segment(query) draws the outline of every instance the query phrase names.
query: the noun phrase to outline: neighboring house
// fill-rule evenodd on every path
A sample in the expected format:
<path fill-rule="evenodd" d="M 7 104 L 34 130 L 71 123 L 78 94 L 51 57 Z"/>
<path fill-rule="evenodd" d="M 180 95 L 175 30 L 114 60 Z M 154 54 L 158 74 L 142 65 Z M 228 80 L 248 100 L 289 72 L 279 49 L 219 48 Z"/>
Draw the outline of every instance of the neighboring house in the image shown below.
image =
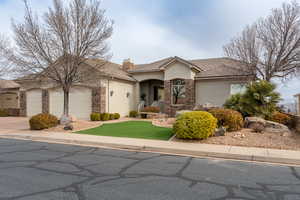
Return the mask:
<path fill-rule="evenodd" d="M 9 80 L 0 80 L 0 109 L 18 109 L 19 107 L 19 99 L 18 101 L 19 95 L 19 91 L 20 85 L 13 81 Z"/>
<path fill-rule="evenodd" d="M 297 114 L 300 115 L 300 93 L 298 94 L 295 95 L 295 96 L 297 99 Z"/>
<path fill-rule="evenodd" d="M 80 119 L 88 119 L 91 112 L 99 112 L 120 113 L 122 117 L 128 115 L 130 110 L 137 110 L 142 99 L 147 106 L 153 105 L 161 107 L 161 111 L 173 116 L 177 110 L 182 110 L 193 109 L 195 105 L 200 105 L 209 103 L 216 106 L 222 106 L 227 98 L 232 94 L 243 91 L 246 83 L 254 77 L 241 71 L 242 63 L 229 58 L 220 58 L 191 60 L 187 60 L 177 57 L 170 57 L 152 63 L 134 65 L 129 59 L 124 61 L 122 66 L 108 61 L 104 64 L 98 64 L 104 61 L 97 59 L 88 59 L 82 67 L 84 76 L 88 76 L 87 80 L 73 87 L 70 94 L 70 114 Z M 15 81 L 21 85 L 20 92 L 20 107 L 22 116 L 30 116 L 40 113 L 50 113 L 60 117 L 63 110 L 63 93 L 61 89 L 51 81 L 36 77 L 29 76 Z"/>

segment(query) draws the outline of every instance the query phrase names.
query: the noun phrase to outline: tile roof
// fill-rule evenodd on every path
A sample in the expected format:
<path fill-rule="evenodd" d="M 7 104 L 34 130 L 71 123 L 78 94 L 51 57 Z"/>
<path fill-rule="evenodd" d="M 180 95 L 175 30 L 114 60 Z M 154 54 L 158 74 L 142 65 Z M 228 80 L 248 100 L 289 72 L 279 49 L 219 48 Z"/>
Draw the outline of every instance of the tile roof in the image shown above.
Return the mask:
<path fill-rule="evenodd" d="M 11 89 L 20 88 L 20 85 L 17 83 L 11 80 L 6 80 L 0 79 L 0 89 Z"/>

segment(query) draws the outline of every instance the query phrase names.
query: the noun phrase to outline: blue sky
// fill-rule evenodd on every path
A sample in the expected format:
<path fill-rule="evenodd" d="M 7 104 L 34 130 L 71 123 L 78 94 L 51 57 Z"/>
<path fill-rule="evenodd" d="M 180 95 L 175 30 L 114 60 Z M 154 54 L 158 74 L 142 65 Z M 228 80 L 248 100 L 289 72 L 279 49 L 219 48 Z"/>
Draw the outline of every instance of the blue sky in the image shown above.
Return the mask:
<path fill-rule="evenodd" d="M 121 63 L 123 59 L 131 58 L 134 63 L 143 63 L 152 61 L 169 56 L 179 56 L 187 59 L 217 57 L 224 57 L 222 48 L 231 38 L 239 33 L 248 24 L 252 23 L 260 17 L 266 16 L 270 11 L 271 8 L 279 7 L 282 3 L 290 0 L 102 0 L 102 5 L 107 11 L 107 16 L 115 21 L 114 30 L 114 34 L 110 41 L 112 55 L 112 61 Z M 16 20 L 21 20 L 23 15 L 23 7 L 22 0 L 0 0 L 0 31 L 5 33 L 11 36 L 11 28 L 10 23 L 12 17 Z M 279 83 L 279 90 L 283 95 L 286 101 L 293 101 L 293 94 L 300 93 L 300 79 L 295 79 L 291 81 L 283 83 Z M 50 4 L 51 6 L 51 0 L 29 0 L 33 9 L 39 12 L 45 11 Z"/>

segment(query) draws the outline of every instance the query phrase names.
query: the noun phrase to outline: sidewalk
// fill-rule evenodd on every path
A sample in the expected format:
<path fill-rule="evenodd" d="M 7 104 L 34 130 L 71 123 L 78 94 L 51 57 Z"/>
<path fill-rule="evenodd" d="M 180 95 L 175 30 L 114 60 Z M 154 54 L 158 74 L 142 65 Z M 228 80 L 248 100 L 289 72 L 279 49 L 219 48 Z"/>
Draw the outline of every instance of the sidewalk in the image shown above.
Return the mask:
<path fill-rule="evenodd" d="M 273 149 L 255 148 L 218 145 L 186 143 L 154 140 L 136 139 L 128 138 L 110 137 L 102 136 L 84 135 L 68 133 L 64 133 L 31 131 L 23 131 L 19 133 L 11 130 L 12 131 L 0 131 L 0 138 L 22 139 L 45 142 L 62 143 L 78 145 L 83 145 L 99 147 L 115 148 L 122 149 L 140 151 L 147 151 L 170 154 L 194 156 L 207 157 L 253 161 L 300 165 L 300 151 L 280 150 Z"/>

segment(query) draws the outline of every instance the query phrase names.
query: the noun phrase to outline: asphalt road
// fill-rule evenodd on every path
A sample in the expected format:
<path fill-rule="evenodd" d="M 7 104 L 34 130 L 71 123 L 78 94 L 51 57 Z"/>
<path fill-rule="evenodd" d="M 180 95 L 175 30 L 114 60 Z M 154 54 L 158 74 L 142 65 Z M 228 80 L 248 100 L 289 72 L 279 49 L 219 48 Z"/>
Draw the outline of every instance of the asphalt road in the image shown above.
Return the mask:
<path fill-rule="evenodd" d="M 294 167 L 264 164 L 206 159 L 175 156 L 94 148 L 57 144 L 51 144 L 36 142 L 16 140 L 0 139 L 0 200 L 11 200 L 15 199 L 26 200 L 107 200 L 119 199 L 134 200 L 146 200 L 191 199 L 204 200 L 208 199 L 227 200 L 231 199 L 264 200 L 268 199 L 285 200 L 300 200 L 300 168 Z"/>

